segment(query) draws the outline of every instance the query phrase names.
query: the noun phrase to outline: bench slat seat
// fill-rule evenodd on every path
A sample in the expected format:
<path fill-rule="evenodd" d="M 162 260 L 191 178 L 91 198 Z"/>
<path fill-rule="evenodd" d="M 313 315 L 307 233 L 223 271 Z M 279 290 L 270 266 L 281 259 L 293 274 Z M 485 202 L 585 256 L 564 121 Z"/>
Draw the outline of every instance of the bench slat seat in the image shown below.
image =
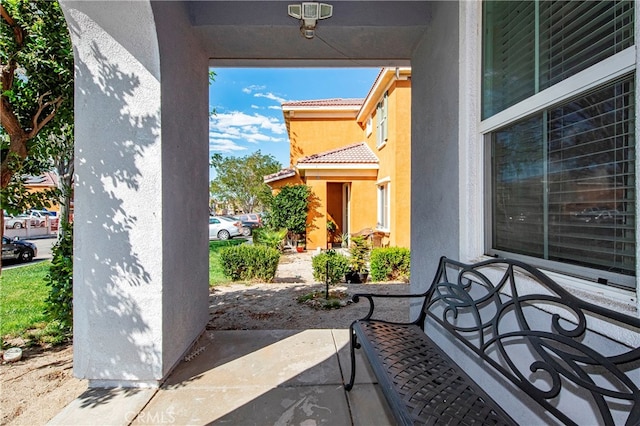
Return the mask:
<path fill-rule="evenodd" d="M 377 358 L 380 363 L 372 363 L 372 367 L 384 393 L 396 416 L 399 423 L 404 425 L 423 424 L 476 424 L 509 425 L 515 424 L 488 395 L 484 392 L 415 324 L 401 325 L 378 321 L 359 321 L 353 324 L 353 331 L 357 334 L 363 350 L 370 356 Z"/>

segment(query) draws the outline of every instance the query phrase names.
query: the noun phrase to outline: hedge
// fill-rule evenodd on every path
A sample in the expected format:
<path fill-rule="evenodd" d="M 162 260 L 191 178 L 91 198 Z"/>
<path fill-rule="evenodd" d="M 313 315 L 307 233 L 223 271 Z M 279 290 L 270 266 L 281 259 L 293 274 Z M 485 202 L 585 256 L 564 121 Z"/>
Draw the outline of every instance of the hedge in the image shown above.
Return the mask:
<path fill-rule="evenodd" d="M 372 281 L 397 281 L 408 282 L 410 275 L 410 251 L 408 248 L 394 247 L 388 247 L 384 248 L 377 248 L 373 249 L 370 258 L 370 272 Z"/>
<path fill-rule="evenodd" d="M 245 281 L 256 280 L 264 282 L 272 282 L 275 277 L 280 255 L 279 250 L 263 246 L 243 244 L 241 245 L 225 248 L 220 251 L 220 259 L 223 273 L 233 281 Z"/>

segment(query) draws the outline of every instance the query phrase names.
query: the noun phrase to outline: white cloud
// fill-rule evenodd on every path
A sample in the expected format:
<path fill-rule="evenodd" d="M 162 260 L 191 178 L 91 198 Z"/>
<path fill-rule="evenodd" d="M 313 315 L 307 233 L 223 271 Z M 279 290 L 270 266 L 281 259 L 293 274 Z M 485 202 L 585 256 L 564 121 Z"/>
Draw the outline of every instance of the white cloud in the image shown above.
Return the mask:
<path fill-rule="evenodd" d="M 219 114 L 210 117 L 210 130 L 209 134 L 210 148 L 213 151 L 227 153 L 248 149 L 241 144 L 244 143 L 259 144 L 268 142 L 273 143 L 286 142 L 286 127 L 282 121 L 274 117 L 270 117 L 257 113 L 251 115 L 243 112 L 235 112 Z"/>
<path fill-rule="evenodd" d="M 213 138 L 212 139 L 210 135 L 209 145 L 210 151 L 220 153 L 233 153 L 239 151 L 243 151 L 247 149 L 247 148 L 236 144 L 236 143 L 231 140 L 227 139 L 221 139 Z"/>
<path fill-rule="evenodd" d="M 256 93 L 252 96 L 257 97 L 261 97 L 276 101 L 279 103 L 283 103 L 287 101 L 287 100 L 281 97 L 279 97 L 270 92 L 266 92 L 268 93 Z"/>
<path fill-rule="evenodd" d="M 253 109 L 261 109 L 263 108 L 257 105 L 252 104 L 250 107 Z"/>
<path fill-rule="evenodd" d="M 258 90 L 263 90 L 267 87 L 263 85 L 252 85 L 242 89 L 242 92 L 248 94 Z"/>
<path fill-rule="evenodd" d="M 243 112 L 237 111 L 229 113 L 219 114 L 210 117 L 210 127 L 212 131 L 223 132 L 228 132 L 233 134 L 263 132 L 269 132 L 277 134 L 283 134 L 287 131 L 283 122 L 276 118 L 272 117 L 271 118 L 261 114 L 256 113 L 252 115 L 247 114 Z"/>
<path fill-rule="evenodd" d="M 281 110 L 282 108 L 281 106 L 277 106 L 273 105 L 275 106 L 269 106 L 266 108 L 276 110 Z"/>

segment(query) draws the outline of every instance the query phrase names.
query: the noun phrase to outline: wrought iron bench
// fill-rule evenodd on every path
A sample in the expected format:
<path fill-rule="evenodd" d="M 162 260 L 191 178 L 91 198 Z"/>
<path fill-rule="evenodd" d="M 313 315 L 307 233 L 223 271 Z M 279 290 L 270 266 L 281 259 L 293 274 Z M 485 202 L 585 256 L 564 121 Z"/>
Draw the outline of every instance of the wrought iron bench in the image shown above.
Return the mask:
<path fill-rule="evenodd" d="M 392 295 L 356 294 L 353 302 L 366 297 L 370 305 L 368 315 L 351 324 L 351 375 L 345 390 L 353 389 L 356 373 L 355 349 L 362 349 L 399 424 L 515 424 L 514 416 L 523 424 L 597 424 L 640 425 L 640 347 L 640 320 L 579 300 L 537 269 L 518 261 L 503 259 L 494 259 L 469 265 L 442 257 L 431 287 L 419 295 Z M 381 297 L 403 297 L 419 300 L 422 306 L 418 319 L 411 323 L 385 322 L 375 310 L 375 301 Z M 616 341 L 627 340 L 627 345 Z"/>

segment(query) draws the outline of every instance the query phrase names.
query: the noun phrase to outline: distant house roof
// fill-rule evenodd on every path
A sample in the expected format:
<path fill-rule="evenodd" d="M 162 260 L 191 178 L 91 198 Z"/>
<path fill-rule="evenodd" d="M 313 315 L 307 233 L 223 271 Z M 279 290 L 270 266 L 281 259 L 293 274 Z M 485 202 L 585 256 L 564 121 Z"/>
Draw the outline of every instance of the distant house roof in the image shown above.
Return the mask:
<path fill-rule="evenodd" d="M 41 175 L 37 176 L 25 176 L 25 186 L 51 187 L 57 187 L 58 183 L 58 178 L 57 174 L 50 172 L 46 172 Z"/>
<path fill-rule="evenodd" d="M 283 169 L 275 173 L 270 174 L 263 177 L 264 183 L 268 183 L 287 178 L 295 176 L 296 172 L 294 169 L 288 168 L 287 169 Z"/>
<path fill-rule="evenodd" d="M 360 165 L 373 164 L 377 165 L 379 161 L 377 157 L 365 142 L 360 142 L 335 149 L 315 154 L 305 157 L 299 159 L 297 163 L 298 167 L 302 169 L 305 165 L 320 164 L 358 164 Z"/>
<path fill-rule="evenodd" d="M 356 98 L 350 99 L 336 98 L 331 99 L 307 100 L 286 102 L 282 103 L 282 108 L 291 107 L 310 107 L 308 108 L 317 107 L 323 108 L 330 107 L 349 107 L 358 108 L 362 106 L 364 99 Z"/>

